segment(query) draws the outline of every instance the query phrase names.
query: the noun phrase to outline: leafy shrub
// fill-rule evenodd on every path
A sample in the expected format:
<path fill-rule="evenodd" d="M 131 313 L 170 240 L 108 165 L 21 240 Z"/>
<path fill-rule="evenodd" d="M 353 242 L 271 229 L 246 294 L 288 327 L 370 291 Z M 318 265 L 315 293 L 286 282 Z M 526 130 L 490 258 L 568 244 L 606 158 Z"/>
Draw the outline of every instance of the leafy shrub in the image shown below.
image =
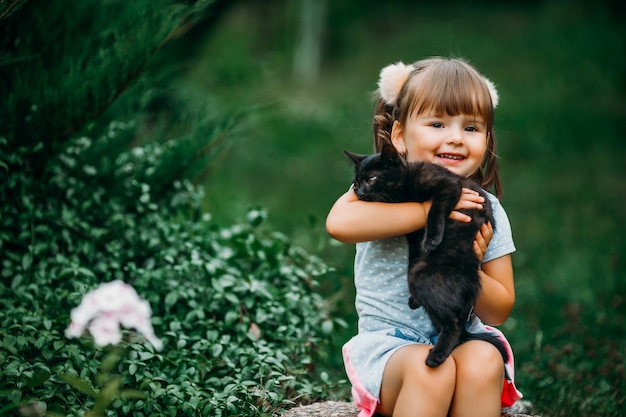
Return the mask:
<path fill-rule="evenodd" d="M 108 415 L 124 416 L 269 415 L 294 401 L 307 402 L 325 394 L 328 390 L 323 373 L 314 366 L 324 357 L 327 335 L 321 330 L 333 327 L 323 300 L 315 291 L 317 278 L 329 270 L 320 260 L 292 245 L 286 236 L 263 229 L 264 211 L 251 209 L 245 222 L 227 227 L 218 226 L 201 209 L 202 190 L 183 180 L 169 184 L 159 181 L 157 166 L 166 158 L 171 147 L 166 144 L 152 144 L 122 152 L 114 159 L 108 151 L 132 128 L 114 122 L 107 133 L 96 140 L 86 137 L 69 140 L 61 153 L 47 161 L 45 175 L 38 179 L 30 174 L 29 163 L 44 146 L 22 147 L 9 155 L 2 153 L 0 171 L 0 249 L 3 253 L 0 286 L 0 396 L 9 400 L 0 413 L 16 412 L 17 407 L 36 401 L 44 402 L 50 414 L 81 415 L 94 401 L 84 392 L 101 388 L 99 369 L 112 348 L 98 349 L 89 339 L 69 340 L 64 337 L 71 309 L 78 305 L 83 295 L 100 283 L 118 278 L 131 284 L 152 305 L 154 330 L 166 348 L 158 353 L 149 345 L 131 338 L 125 342 L 125 353 L 111 371 L 123 375 L 122 386 L 144 391 L 146 399 L 116 398 Z M 87 382 L 87 388 L 78 391 L 59 376 L 72 375 Z"/>

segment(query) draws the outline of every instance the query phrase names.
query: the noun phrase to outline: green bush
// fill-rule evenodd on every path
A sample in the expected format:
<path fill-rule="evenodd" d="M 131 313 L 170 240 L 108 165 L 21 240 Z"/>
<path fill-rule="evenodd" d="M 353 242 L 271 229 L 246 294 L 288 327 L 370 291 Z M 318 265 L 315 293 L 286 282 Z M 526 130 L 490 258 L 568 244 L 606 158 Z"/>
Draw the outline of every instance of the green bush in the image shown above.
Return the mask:
<path fill-rule="evenodd" d="M 99 415 L 138 416 L 266 416 L 295 402 L 311 401 L 329 391 L 325 372 L 317 364 L 326 360 L 328 334 L 337 320 L 330 318 L 325 301 L 316 291 L 317 278 L 329 270 L 323 263 L 264 225 L 265 211 L 256 208 L 231 227 L 217 224 L 201 208 L 203 193 L 192 181 L 206 178 L 205 173 L 240 124 L 244 110 L 223 117 L 224 109 L 176 84 L 171 59 L 158 55 L 164 45 L 181 36 L 212 12 L 213 1 L 141 0 L 130 2 L 81 1 L 70 7 L 63 1 L 20 0 L 0 6 L 0 154 L 0 399 L 0 415 Z M 63 333 L 70 322 L 70 313 L 86 294 L 101 283 L 119 279 L 132 285 L 152 306 L 154 330 L 165 346 L 160 353 L 128 331 L 121 346 L 98 348 L 90 338 L 68 340 Z"/>
<path fill-rule="evenodd" d="M 166 345 L 162 353 L 129 336 L 124 344 L 126 352 L 113 371 L 123 375 L 123 387 L 144 391 L 146 399 L 116 398 L 108 415 L 154 416 L 229 415 L 264 416 L 295 401 L 308 401 L 324 395 L 327 388 L 315 364 L 324 358 L 327 336 L 321 331 L 331 323 L 322 298 L 315 292 L 316 278 L 328 271 L 325 264 L 291 244 L 285 236 L 262 229 L 265 212 L 251 209 L 245 222 L 228 227 L 217 226 L 200 210 L 201 190 L 184 181 L 175 182 L 169 192 L 153 195 L 148 180 L 167 150 L 165 145 L 152 145 L 124 151 L 114 161 L 98 160 L 96 150 L 117 139 L 113 133 L 95 141 L 85 137 L 69 141 L 63 152 L 47 163 L 49 172 L 45 180 L 34 180 L 23 167 L 37 149 L 21 148 L 4 161 L 11 168 L 3 170 L 1 196 L 6 203 L 0 209 L 0 247 L 2 251 L 2 279 L 0 283 L 0 395 L 10 403 L 0 410 L 5 412 L 36 400 L 47 404 L 49 412 L 79 416 L 94 400 L 65 382 L 60 375 L 73 375 L 86 381 L 96 391 L 103 381 L 97 381 L 100 363 L 112 348 L 98 349 L 89 339 L 67 340 L 64 336 L 71 309 L 78 305 L 83 295 L 100 283 L 118 278 L 130 284 L 152 305 L 154 330 Z M 124 129 L 109 130 L 124 134 Z"/>

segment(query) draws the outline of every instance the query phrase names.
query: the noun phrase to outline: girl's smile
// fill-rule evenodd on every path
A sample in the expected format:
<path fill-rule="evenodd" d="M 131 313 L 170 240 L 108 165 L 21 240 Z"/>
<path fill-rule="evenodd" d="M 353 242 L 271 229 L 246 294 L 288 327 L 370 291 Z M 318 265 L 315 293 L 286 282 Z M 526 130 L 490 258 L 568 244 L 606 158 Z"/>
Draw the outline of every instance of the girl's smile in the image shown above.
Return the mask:
<path fill-rule="evenodd" d="M 467 158 L 464 155 L 456 153 L 443 153 L 435 155 L 436 164 L 444 166 L 454 166 L 458 164 Z"/>

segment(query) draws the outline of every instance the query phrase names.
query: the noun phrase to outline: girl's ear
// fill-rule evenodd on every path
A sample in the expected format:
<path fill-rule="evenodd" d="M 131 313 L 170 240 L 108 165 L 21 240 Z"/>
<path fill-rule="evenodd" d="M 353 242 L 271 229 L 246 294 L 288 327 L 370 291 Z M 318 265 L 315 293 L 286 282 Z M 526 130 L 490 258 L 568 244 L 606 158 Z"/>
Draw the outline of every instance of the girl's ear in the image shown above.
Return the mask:
<path fill-rule="evenodd" d="M 406 145 L 400 123 L 397 120 L 393 122 L 391 134 L 390 136 L 391 142 L 394 146 L 398 154 L 402 155 L 402 156 L 406 155 L 407 150 L 406 149 Z"/>

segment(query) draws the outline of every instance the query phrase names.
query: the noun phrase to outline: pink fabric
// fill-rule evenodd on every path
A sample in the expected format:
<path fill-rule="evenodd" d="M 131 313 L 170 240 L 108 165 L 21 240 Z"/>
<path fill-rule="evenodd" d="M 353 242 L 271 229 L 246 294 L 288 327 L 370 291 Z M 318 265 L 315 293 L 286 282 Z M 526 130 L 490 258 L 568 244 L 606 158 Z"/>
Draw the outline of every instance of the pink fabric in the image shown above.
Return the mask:
<path fill-rule="evenodd" d="M 352 390 L 351 390 L 354 401 L 360 412 L 358 417 L 372 417 L 375 413 L 378 403 L 377 397 L 375 397 L 364 388 L 359 379 L 352 365 L 346 346 L 344 346 L 342 350 L 343 350 L 344 363 L 347 375 L 352 385 Z"/>
<path fill-rule="evenodd" d="M 485 326 L 486 330 L 495 334 L 502 342 L 508 354 L 508 362 L 504 364 L 506 373 L 501 397 L 501 407 L 506 408 L 510 407 L 518 400 L 522 398 L 522 394 L 516 387 L 514 383 L 514 359 L 512 350 L 507 340 L 504 336 L 502 332 L 495 328 L 490 326 Z"/>

